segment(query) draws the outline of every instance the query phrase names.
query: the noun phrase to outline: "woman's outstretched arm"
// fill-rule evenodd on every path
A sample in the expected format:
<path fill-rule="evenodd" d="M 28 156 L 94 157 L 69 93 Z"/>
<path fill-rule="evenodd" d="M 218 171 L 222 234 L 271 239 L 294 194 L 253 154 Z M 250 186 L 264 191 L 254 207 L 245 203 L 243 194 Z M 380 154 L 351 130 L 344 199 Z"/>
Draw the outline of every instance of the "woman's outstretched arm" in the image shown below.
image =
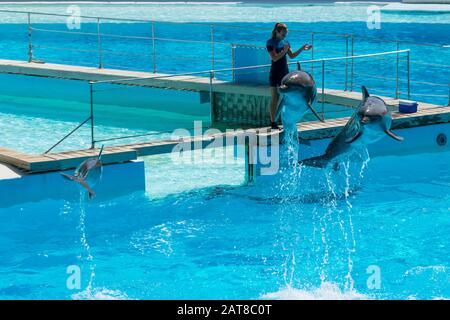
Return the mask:
<path fill-rule="evenodd" d="M 312 47 L 312 45 L 306 44 L 304 44 L 301 48 L 294 52 L 289 48 L 288 53 L 288 54 L 291 59 L 297 57 L 302 51 L 306 50 L 310 50 Z"/>

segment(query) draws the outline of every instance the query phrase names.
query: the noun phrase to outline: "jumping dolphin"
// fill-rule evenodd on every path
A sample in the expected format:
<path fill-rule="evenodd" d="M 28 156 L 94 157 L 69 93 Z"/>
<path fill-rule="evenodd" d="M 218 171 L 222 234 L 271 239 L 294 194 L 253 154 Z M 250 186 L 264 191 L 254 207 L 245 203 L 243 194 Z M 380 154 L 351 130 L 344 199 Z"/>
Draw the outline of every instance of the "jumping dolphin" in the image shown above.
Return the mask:
<path fill-rule="evenodd" d="M 276 122 L 281 117 L 284 129 L 287 131 L 293 132 L 296 128 L 297 122 L 301 120 L 309 109 L 320 121 L 324 121 L 322 119 L 312 106 L 316 98 L 317 90 L 313 77 L 305 71 L 298 70 L 288 73 L 282 80 L 279 89 L 281 96 L 275 118 Z"/>
<path fill-rule="evenodd" d="M 385 103 L 381 98 L 369 95 L 366 87 L 362 86 L 362 101 L 350 119 L 344 127 L 333 139 L 328 146 L 324 155 L 319 156 L 299 161 L 302 165 L 324 168 L 333 159 L 349 151 L 353 145 L 358 146 L 364 146 L 375 142 L 383 138 L 385 134 L 398 141 L 403 141 L 403 138 L 398 136 L 390 131 L 392 120 L 391 115 Z"/>
<path fill-rule="evenodd" d="M 95 193 L 92 189 L 88 183 L 88 178 L 93 186 L 101 178 L 102 170 L 102 166 L 101 157 L 103 150 L 103 146 L 102 146 L 97 156 L 89 158 L 82 162 L 76 169 L 73 176 L 68 174 L 62 173 L 61 174 L 64 178 L 78 183 L 85 188 L 88 192 L 89 198 L 91 199 L 95 197 Z"/>

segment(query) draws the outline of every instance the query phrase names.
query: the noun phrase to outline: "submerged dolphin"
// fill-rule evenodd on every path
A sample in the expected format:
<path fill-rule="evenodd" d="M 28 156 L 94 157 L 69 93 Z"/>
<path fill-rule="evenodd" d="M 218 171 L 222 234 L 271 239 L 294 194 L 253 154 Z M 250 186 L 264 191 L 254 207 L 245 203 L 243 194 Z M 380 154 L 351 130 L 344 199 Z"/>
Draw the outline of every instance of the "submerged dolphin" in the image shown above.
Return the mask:
<path fill-rule="evenodd" d="M 304 116 L 310 110 L 320 121 L 324 121 L 313 108 L 312 105 L 316 99 L 317 89 L 313 77 L 308 73 L 304 71 L 298 70 L 289 73 L 283 77 L 279 90 L 281 97 L 275 117 L 275 122 L 281 117 L 284 129 L 292 132 L 296 129 L 296 125 Z"/>
<path fill-rule="evenodd" d="M 333 159 L 351 150 L 352 146 L 364 146 L 375 142 L 387 135 L 398 141 L 403 141 L 403 138 L 396 135 L 390 131 L 392 120 L 391 115 L 385 103 L 381 98 L 369 95 L 366 87 L 362 86 L 362 101 L 350 119 L 344 127 L 333 139 L 328 146 L 324 155 L 303 160 L 299 162 L 304 165 L 323 168 Z"/>
<path fill-rule="evenodd" d="M 88 179 L 93 186 L 96 182 L 97 183 L 101 176 L 102 172 L 102 166 L 101 157 L 103 150 L 103 146 L 102 146 L 99 153 L 96 157 L 89 158 L 82 162 L 75 170 L 74 175 L 69 175 L 64 173 L 60 173 L 64 178 L 78 183 L 85 188 L 88 192 L 89 198 L 91 199 L 95 196 L 95 192 L 92 189 L 88 183 Z"/>

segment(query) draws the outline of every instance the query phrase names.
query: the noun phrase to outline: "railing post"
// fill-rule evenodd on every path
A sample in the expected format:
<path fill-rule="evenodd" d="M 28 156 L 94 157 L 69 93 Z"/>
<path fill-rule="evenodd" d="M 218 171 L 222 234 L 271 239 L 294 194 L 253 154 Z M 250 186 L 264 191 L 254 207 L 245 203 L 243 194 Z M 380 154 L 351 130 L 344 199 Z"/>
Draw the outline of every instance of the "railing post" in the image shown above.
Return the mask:
<path fill-rule="evenodd" d="M 349 45 L 349 39 L 347 34 L 346 37 L 346 52 L 345 69 L 345 87 L 344 91 L 347 91 L 348 89 L 348 63 Z"/>
<path fill-rule="evenodd" d="M 325 120 L 324 116 L 324 112 L 325 96 L 325 60 L 322 60 L 322 119 Z"/>
<path fill-rule="evenodd" d="M 255 163 L 254 150 L 253 146 L 250 142 L 250 138 L 246 137 L 245 136 L 245 141 L 244 145 L 245 151 L 245 182 L 246 184 L 250 184 L 254 182 L 255 180 Z"/>
<path fill-rule="evenodd" d="M 353 90 L 353 86 L 354 70 L 354 57 L 353 59 L 354 53 L 354 38 L 352 34 L 351 39 L 351 58 L 352 56 L 350 63 L 350 70 L 351 68 L 350 75 L 350 92 L 354 91 Z"/>
<path fill-rule="evenodd" d="M 210 106 L 210 125 L 212 126 L 213 122 L 214 124 L 215 114 L 214 101 L 213 86 L 214 70 L 211 70 L 209 73 L 209 88 Z"/>
<path fill-rule="evenodd" d="M 233 44 L 231 44 L 231 50 L 232 66 L 232 80 L 234 83 L 235 79 L 235 69 L 234 71 L 235 65 L 235 45 Z"/>
<path fill-rule="evenodd" d="M 311 47 L 312 45 L 311 52 L 311 60 L 314 60 L 314 49 L 315 51 L 314 42 L 314 32 L 311 32 Z M 314 76 L 314 63 L 312 63 L 311 66 L 311 75 Z"/>
<path fill-rule="evenodd" d="M 396 56 L 396 86 L 395 99 L 398 99 L 399 97 L 399 54 L 397 51 Z M 396 41 L 396 50 L 399 51 L 399 43 L 400 42 Z"/>
<path fill-rule="evenodd" d="M 155 37 L 155 23 L 156 22 L 152 21 L 152 42 L 153 60 L 153 73 L 156 73 L 157 70 L 156 65 L 156 54 Z"/>
<path fill-rule="evenodd" d="M 89 82 L 90 86 L 90 116 L 91 134 L 91 148 L 93 149 L 95 148 L 94 129 L 94 112 L 93 93 L 93 85 L 92 81 Z"/>
<path fill-rule="evenodd" d="M 31 17 L 31 13 L 29 12 L 27 13 L 28 23 L 28 61 L 30 64 L 33 60 L 33 51 L 32 36 L 32 32 Z"/>
<path fill-rule="evenodd" d="M 215 60 L 214 43 L 214 25 L 211 25 L 211 43 L 211 70 L 214 70 L 215 68 Z"/>
<path fill-rule="evenodd" d="M 410 88 L 410 51 L 407 51 L 407 90 L 408 100 L 409 100 L 411 95 Z"/>
<path fill-rule="evenodd" d="M 101 41 L 100 24 L 100 19 L 98 16 L 97 21 L 97 31 L 98 45 L 99 63 L 99 69 L 103 68 L 102 55 L 102 45 Z"/>

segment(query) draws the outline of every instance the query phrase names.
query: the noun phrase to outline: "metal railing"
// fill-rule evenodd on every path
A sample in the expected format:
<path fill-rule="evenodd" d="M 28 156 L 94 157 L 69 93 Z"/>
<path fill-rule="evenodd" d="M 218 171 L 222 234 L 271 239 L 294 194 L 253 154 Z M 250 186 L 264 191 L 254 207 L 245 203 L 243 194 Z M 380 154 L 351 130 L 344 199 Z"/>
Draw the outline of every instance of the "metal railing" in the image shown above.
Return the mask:
<path fill-rule="evenodd" d="M 138 83 L 139 81 L 152 80 L 161 80 L 174 78 L 183 76 L 183 81 L 190 80 L 186 77 L 191 75 L 193 80 L 205 76 L 209 78 L 209 96 L 211 124 L 214 120 L 214 85 L 225 83 L 215 79 L 216 75 L 222 73 L 241 71 L 255 71 L 268 68 L 270 64 L 252 66 L 235 68 L 227 68 L 212 70 L 156 76 L 130 78 L 96 81 L 89 81 L 90 95 L 89 99 L 90 110 L 90 114 L 88 118 L 82 122 L 45 152 L 46 155 L 84 125 L 89 122 L 90 126 L 90 142 L 91 148 L 95 148 L 96 143 L 117 140 L 155 135 L 154 133 L 142 134 L 95 140 L 95 133 L 94 94 L 95 92 L 94 87 L 101 84 L 112 84 L 128 86 L 151 86 L 151 83 Z M 296 65 L 299 69 L 301 65 L 310 64 L 319 64 L 321 72 L 320 91 L 322 96 L 321 103 L 321 114 L 323 119 L 325 119 L 325 114 L 326 68 L 327 63 L 338 61 L 344 61 L 347 67 L 349 60 L 353 61 L 359 59 L 392 56 L 398 65 L 400 59 L 400 55 L 405 54 L 407 59 L 406 60 L 409 64 L 409 50 L 394 51 L 352 56 L 348 56 L 291 62 L 287 63 L 290 65 Z M 345 69 L 349 74 L 346 78 L 344 85 L 345 87 L 349 86 L 347 79 L 353 83 L 353 74 L 350 74 L 350 69 Z M 407 83 L 407 96 L 410 97 L 410 80 L 406 79 L 402 81 Z M 397 99 L 400 91 L 397 86 L 394 94 Z M 398 84 L 401 82 L 398 78 L 391 78 Z M 154 84 L 155 87 L 164 87 L 161 82 L 158 84 Z M 170 83 L 167 83 L 167 88 L 170 88 Z M 114 87 L 112 90 L 118 90 Z M 161 131 L 155 134 L 161 134 Z"/>
<path fill-rule="evenodd" d="M 224 29 L 246 29 L 247 27 L 214 23 L 192 22 L 176 22 L 139 19 L 100 17 L 96 16 L 81 15 L 76 17 L 90 20 L 96 24 L 95 32 L 88 32 L 61 30 L 57 30 L 35 27 L 33 20 L 33 16 L 43 16 L 65 18 L 73 18 L 73 16 L 68 14 L 50 13 L 13 10 L 0 10 L 0 13 L 7 13 L 12 14 L 25 15 L 27 20 L 28 46 L 28 62 L 40 61 L 35 55 L 34 49 L 46 49 L 78 52 L 83 51 L 97 54 L 98 60 L 96 64 L 99 69 L 105 67 L 105 54 L 120 56 L 141 56 L 144 58 L 149 58 L 149 69 L 156 73 L 158 70 L 158 57 L 157 42 L 180 42 L 195 44 L 201 44 L 210 46 L 210 65 L 210 69 L 214 70 L 217 62 L 219 62 L 216 56 L 216 45 L 228 46 L 233 49 L 234 41 L 226 42 L 217 41 L 216 33 L 219 28 Z M 439 48 L 446 48 L 450 46 L 446 45 L 419 43 L 408 41 L 374 38 L 361 35 L 294 29 L 289 29 L 290 33 L 303 35 L 310 39 L 310 43 L 313 45 L 310 51 L 310 59 L 315 60 L 317 52 L 330 52 L 327 47 L 322 50 L 317 48 L 316 41 L 318 36 L 331 36 L 344 39 L 342 52 L 347 56 L 354 56 L 355 48 L 355 39 L 363 39 L 369 41 L 377 42 L 392 43 L 396 45 L 396 50 L 399 50 L 401 44 L 415 45 Z M 92 37 L 96 44 L 96 48 L 89 49 L 43 46 L 36 43 L 33 38 L 35 32 L 42 32 L 71 35 L 87 36 Z M 155 28 L 158 24 L 181 25 L 201 27 L 207 28 L 209 31 L 209 40 L 187 40 L 170 38 L 157 36 Z M 134 53 L 111 51 L 113 50 L 106 51 L 103 45 L 107 38 L 115 38 L 141 40 L 151 43 L 151 52 L 139 54 Z M 151 36 L 125 35 L 108 33 L 102 32 L 101 26 L 103 22 L 110 22 L 112 21 L 139 23 L 144 23 L 148 24 L 148 31 Z M 262 27 L 252 26 L 252 31 L 263 31 L 270 35 L 271 29 Z M 181 56 L 171 57 L 171 60 L 185 60 L 189 58 Z M 249 46 L 258 47 L 257 45 L 249 44 Z M 353 68 L 349 64 L 346 68 Z M 201 61 L 206 61 L 203 57 Z"/>

